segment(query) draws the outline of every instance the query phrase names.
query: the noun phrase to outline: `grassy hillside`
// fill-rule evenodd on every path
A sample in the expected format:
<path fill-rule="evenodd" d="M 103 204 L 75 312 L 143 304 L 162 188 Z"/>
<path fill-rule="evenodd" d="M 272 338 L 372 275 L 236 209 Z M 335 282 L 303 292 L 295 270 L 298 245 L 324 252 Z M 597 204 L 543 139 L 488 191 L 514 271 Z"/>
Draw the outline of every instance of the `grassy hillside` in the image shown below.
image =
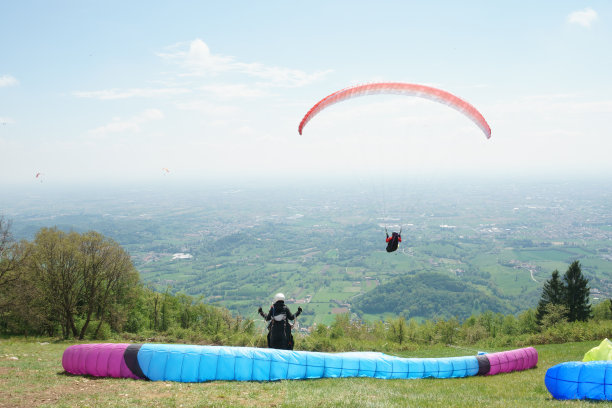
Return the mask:
<path fill-rule="evenodd" d="M 167 382 L 155 382 L 75 376 L 64 373 L 61 364 L 62 353 L 71 343 L 57 342 L 47 343 L 41 339 L 28 341 L 1 339 L 0 344 L 0 407 L 86 407 L 126 406 L 135 407 L 335 407 L 341 406 L 362 407 L 529 407 L 593 406 L 591 403 L 576 401 L 562 402 L 553 400 L 544 385 L 545 372 L 551 366 L 561 362 L 581 359 L 583 354 L 599 342 L 591 342 L 538 346 L 539 362 L 536 369 L 488 377 L 474 377 L 458 379 L 384 380 L 360 378 L 267 382 L 217 382 L 190 384 Z M 415 357 L 435 357 L 469 355 L 472 351 L 439 346 L 419 350 L 409 355 Z"/>
<path fill-rule="evenodd" d="M 516 311 L 509 302 L 490 295 L 480 288 L 447 275 L 439 273 L 423 273 L 414 275 L 396 278 L 356 298 L 353 304 L 354 308 L 370 315 L 389 313 L 411 317 L 421 317 L 425 318 L 433 316 L 447 319 L 454 316 L 463 319 L 475 314 L 488 310 L 498 313 L 508 314 Z"/>

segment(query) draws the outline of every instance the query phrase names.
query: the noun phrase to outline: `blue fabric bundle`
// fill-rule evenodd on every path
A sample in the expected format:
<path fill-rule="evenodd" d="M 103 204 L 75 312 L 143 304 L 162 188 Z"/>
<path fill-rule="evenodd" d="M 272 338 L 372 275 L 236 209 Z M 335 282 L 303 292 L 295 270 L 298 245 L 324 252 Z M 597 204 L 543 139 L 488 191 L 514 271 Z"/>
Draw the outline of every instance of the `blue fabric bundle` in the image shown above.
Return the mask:
<path fill-rule="evenodd" d="M 554 398 L 559 400 L 574 399 L 612 400 L 612 361 L 595 361 L 583 362 L 573 361 L 559 364 L 552 367 L 547 370 L 545 378 L 545 385 Z"/>
<path fill-rule="evenodd" d="M 142 344 L 136 358 L 145 377 L 151 380 L 194 382 L 218 380 L 261 381 L 296 379 L 351 377 L 369 377 L 385 379 L 440 378 L 463 377 L 477 375 L 479 368 L 478 361 L 475 356 L 440 358 L 403 358 L 391 356 L 376 352 L 329 353 L 238 347 L 182 345 Z"/>

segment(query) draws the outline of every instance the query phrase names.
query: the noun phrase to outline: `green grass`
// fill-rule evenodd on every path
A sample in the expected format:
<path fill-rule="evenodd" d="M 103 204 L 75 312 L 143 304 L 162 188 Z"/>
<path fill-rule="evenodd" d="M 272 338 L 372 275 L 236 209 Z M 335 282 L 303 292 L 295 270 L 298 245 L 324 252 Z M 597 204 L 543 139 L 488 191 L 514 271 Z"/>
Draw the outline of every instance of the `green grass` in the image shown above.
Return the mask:
<path fill-rule="evenodd" d="M 555 248 L 543 249 L 537 248 L 539 249 L 529 249 L 517 250 L 515 251 L 516 255 L 519 260 L 536 262 L 541 261 L 555 261 L 563 263 L 567 263 L 586 253 L 578 248 Z"/>
<path fill-rule="evenodd" d="M 139 407 L 409 407 L 536 407 L 594 406 L 588 401 L 554 401 L 544 386 L 544 376 L 547 369 L 560 362 L 581 359 L 583 354 L 599 342 L 591 342 L 538 346 L 539 362 L 536 369 L 488 377 L 473 377 L 456 379 L 386 380 L 355 378 L 268 382 L 235 382 L 219 381 L 195 384 L 75 376 L 64 373 L 61 364 L 62 353 L 72 343 L 37 340 L 1 339 L 0 344 L 0 407 L 118 407 L 122 406 Z M 473 354 L 470 350 L 439 346 L 420 349 L 411 353 L 401 353 L 406 357 L 441 357 Z"/>

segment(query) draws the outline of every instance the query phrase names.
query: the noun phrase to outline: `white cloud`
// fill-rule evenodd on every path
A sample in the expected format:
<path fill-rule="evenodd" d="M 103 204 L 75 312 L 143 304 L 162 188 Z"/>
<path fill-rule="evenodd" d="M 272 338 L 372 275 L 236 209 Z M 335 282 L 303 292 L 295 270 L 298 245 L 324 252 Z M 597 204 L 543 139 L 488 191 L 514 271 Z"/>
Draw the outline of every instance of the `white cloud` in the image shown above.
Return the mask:
<path fill-rule="evenodd" d="M 19 81 L 15 78 L 13 76 L 7 75 L 3 75 L 1 76 L 0 77 L 0 87 L 5 87 L 18 85 Z"/>
<path fill-rule="evenodd" d="M 578 11 L 571 12 L 568 16 L 568 22 L 572 24 L 577 24 L 589 28 L 593 22 L 597 20 L 598 17 L 597 12 L 590 8 L 586 8 L 586 9 Z"/>
<path fill-rule="evenodd" d="M 257 62 L 247 63 L 238 61 L 233 57 L 212 54 L 207 44 L 200 39 L 196 39 L 191 42 L 187 51 L 181 50 L 169 53 L 157 53 L 160 57 L 177 63 L 189 71 L 186 75 L 215 75 L 223 73 L 237 73 L 265 80 L 267 85 L 291 87 L 304 86 L 329 74 L 331 70 L 308 73 L 300 70 L 283 67 L 265 65 Z M 182 48 L 185 44 L 177 44 L 171 48 Z"/>
<path fill-rule="evenodd" d="M 95 91 L 79 91 L 73 92 L 74 96 L 82 98 L 89 98 L 103 100 L 112 100 L 134 98 L 134 97 L 145 98 L 163 97 L 164 96 L 184 94 L 191 92 L 190 90 L 182 88 L 163 88 L 159 89 L 145 88 L 132 88 L 123 90 L 118 89 L 114 89 Z"/>
<path fill-rule="evenodd" d="M 222 99 L 234 99 L 253 98 L 265 96 L 268 94 L 261 89 L 243 84 L 217 84 L 215 85 L 207 85 L 200 88 L 201 90 L 209 92 Z"/>
<path fill-rule="evenodd" d="M 212 55 L 209 48 L 205 42 L 199 39 L 191 41 L 188 51 L 178 51 L 171 53 L 158 53 L 158 56 L 168 60 L 175 61 L 189 69 L 195 73 L 216 73 L 231 70 L 231 67 L 234 62 L 234 58 L 224 56 Z M 185 44 L 176 44 L 173 48 L 181 47 Z"/>
<path fill-rule="evenodd" d="M 90 134 L 96 136 L 103 136 L 112 133 L 116 133 L 129 132 L 136 133 L 141 131 L 141 125 L 154 120 L 164 119 L 164 113 L 157 109 L 148 109 L 140 114 L 127 119 L 116 118 L 106 125 L 93 129 L 89 131 Z"/>
<path fill-rule="evenodd" d="M 195 111 L 200 113 L 207 114 L 215 116 L 223 116 L 235 114 L 238 110 L 236 107 L 227 105 L 221 105 L 212 103 L 202 100 L 195 100 L 189 101 L 176 103 L 176 108 L 183 110 Z"/>
<path fill-rule="evenodd" d="M 238 71 L 253 77 L 259 78 L 267 81 L 268 85 L 291 87 L 298 87 L 307 85 L 321 79 L 333 71 L 329 70 L 323 71 L 317 71 L 310 74 L 300 70 L 281 67 L 268 66 L 258 63 L 236 63 L 234 68 Z"/>

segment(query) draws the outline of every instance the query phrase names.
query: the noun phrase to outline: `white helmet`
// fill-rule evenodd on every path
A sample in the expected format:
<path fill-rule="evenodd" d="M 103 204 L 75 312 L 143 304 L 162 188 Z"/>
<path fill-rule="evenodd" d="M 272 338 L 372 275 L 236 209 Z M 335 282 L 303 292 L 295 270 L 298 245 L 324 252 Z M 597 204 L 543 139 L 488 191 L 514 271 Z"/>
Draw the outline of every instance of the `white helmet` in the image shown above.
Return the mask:
<path fill-rule="evenodd" d="M 277 293 L 274 297 L 274 303 L 276 303 L 276 302 L 281 300 L 284 301 L 285 299 L 285 298 L 284 294 L 281 293 Z"/>

